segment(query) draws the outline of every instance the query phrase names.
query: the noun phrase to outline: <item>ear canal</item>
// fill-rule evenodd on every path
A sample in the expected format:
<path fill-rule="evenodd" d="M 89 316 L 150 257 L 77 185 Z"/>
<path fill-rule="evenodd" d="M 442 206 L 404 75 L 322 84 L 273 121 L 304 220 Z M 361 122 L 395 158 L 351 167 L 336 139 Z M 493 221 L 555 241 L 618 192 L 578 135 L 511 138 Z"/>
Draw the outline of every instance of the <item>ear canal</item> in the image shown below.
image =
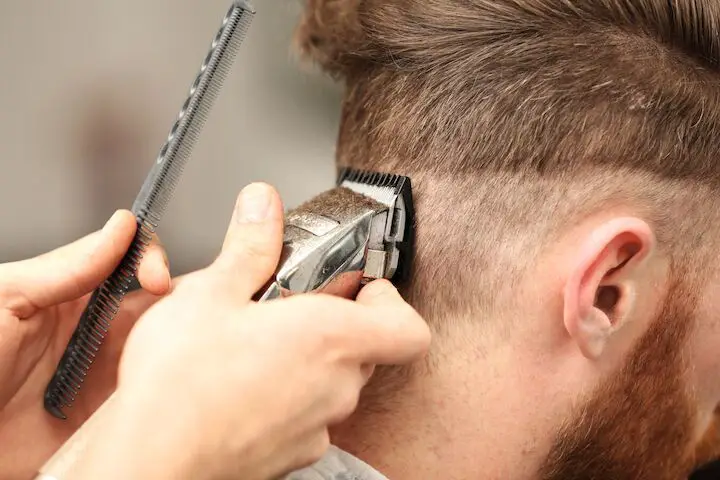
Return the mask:
<path fill-rule="evenodd" d="M 604 277 L 604 282 L 599 286 L 595 295 L 594 307 L 604 313 L 613 324 L 622 313 L 622 308 L 627 306 L 624 297 L 630 294 L 626 287 L 615 274 L 622 272 L 628 265 L 642 251 L 642 246 L 637 242 L 628 242 L 620 247 L 618 251 L 617 264 L 608 269 Z"/>
<path fill-rule="evenodd" d="M 621 292 L 619 288 L 612 285 L 599 287 L 595 299 L 594 306 L 600 310 L 608 316 L 608 318 L 612 319 L 615 313 L 621 297 Z"/>

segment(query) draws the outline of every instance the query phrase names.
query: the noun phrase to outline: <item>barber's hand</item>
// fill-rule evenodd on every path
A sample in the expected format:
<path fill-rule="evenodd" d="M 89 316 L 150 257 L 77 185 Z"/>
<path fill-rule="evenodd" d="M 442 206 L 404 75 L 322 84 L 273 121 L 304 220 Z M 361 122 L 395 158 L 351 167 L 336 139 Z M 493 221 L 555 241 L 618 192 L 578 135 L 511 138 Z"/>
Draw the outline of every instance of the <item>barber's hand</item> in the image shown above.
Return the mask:
<path fill-rule="evenodd" d="M 170 277 L 162 249 L 156 242 L 150 246 L 139 268 L 138 279 L 145 290 L 128 295 L 99 356 L 66 421 L 57 420 L 43 409 L 44 391 L 89 298 L 89 294 L 105 280 L 119 263 L 134 237 L 136 226 L 135 218 L 130 211 L 118 211 L 103 229 L 62 248 L 29 260 L 0 265 L 0 446 L 0 470 L 2 478 L 29 478 L 33 473 L 109 395 L 115 386 L 117 366 L 124 341 L 133 323 L 146 308 L 170 289 Z"/>
<path fill-rule="evenodd" d="M 409 363 L 424 354 L 431 340 L 427 325 L 387 281 L 377 281 L 362 289 L 356 302 L 320 294 L 309 294 L 257 304 L 250 297 L 267 282 L 277 265 L 282 246 L 283 212 L 278 194 L 268 186 L 251 185 L 241 195 L 220 256 L 211 266 L 179 285 L 173 293 L 153 306 L 141 319 L 131 333 L 122 359 L 114 421 L 106 425 L 104 438 L 88 456 L 100 460 L 115 455 L 118 461 L 93 472 L 106 478 L 202 479 L 231 478 L 246 480 L 270 479 L 317 461 L 328 448 L 328 427 L 350 415 L 375 365 Z"/>

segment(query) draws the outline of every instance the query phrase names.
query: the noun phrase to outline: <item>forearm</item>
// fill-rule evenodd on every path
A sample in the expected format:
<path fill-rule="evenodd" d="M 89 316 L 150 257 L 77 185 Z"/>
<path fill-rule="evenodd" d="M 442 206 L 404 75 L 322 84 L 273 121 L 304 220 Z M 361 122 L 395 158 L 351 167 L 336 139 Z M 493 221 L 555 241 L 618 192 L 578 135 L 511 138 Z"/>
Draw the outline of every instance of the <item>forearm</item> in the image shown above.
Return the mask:
<path fill-rule="evenodd" d="M 92 428 L 89 445 L 73 474 L 56 480 L 125 480 L 131 478 L 150 478 L 157 480 L 276 480 L 284 470 L 288 459 L 284 458 L 272 430 L 266 428 L 265 422 L 272 423 L 261 415 L 248 418 L 243 431 L 234 430 L 232 444 L 221 440 L 229 437 L 225 429 L 228 425 L 207 421 L 212 415 L 205 411 L 171 405 L 164 409 L 146 407 L 158 403 L 150 400 L 151 392 L 145 400 L 136 395 L 131 399 L 116 399 Z"/>
<path fill-rule="evenodd" d="M 194 447 L 193 436 L 180 434 L 179 429 L 168 428 L 172 420 L 168 411 L 144 411 L 117 395 L 110 398 L 57 453 L 42 471 L 49 478 L 60 480 L 79 480 L 149 478 L 161 480 L 170 479 L 194 479 L 203 480 L 210 477 L 204 474 L 198 448 Z"/>

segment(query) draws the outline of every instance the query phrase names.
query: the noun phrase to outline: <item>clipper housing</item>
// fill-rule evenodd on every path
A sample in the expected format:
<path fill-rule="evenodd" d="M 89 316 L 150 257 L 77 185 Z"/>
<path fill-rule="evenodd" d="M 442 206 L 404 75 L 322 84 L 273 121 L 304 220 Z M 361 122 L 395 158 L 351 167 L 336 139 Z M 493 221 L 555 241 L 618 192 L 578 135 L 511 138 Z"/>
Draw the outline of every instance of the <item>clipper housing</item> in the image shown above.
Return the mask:
<path fill-rule="evenodd" d="M 386 278 L 398 284 L 408 279 L 411 272 L 414 248 L 414 214 L 411 184 L 409 177 L 348 169 L 343 169 L 338 176 L 337 187 L 321 194 L 285 215 L 284 245 L 280 262 L 272 281 L 255 297 L 259 302 L 307 292 L 327 293 L 353 299 L 361 285 L 375 279 Z"/>

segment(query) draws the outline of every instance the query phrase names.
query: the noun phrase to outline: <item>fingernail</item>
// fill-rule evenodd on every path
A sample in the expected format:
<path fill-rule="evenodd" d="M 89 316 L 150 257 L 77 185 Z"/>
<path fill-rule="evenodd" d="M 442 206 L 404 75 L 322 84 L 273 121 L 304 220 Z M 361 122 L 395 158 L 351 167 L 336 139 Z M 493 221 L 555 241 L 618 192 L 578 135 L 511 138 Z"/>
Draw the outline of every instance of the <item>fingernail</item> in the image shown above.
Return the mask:
<path fill-rule="evenodd" d="M 238 220 L 241 222 L 255 223 L 264 221 L 267 217 L 270 210 L 271 196 L 271 192 L 268 186 L 264 184 L 256 183 L 248 186 L 242 191 L 237 205 L 238 213 Z"/>

